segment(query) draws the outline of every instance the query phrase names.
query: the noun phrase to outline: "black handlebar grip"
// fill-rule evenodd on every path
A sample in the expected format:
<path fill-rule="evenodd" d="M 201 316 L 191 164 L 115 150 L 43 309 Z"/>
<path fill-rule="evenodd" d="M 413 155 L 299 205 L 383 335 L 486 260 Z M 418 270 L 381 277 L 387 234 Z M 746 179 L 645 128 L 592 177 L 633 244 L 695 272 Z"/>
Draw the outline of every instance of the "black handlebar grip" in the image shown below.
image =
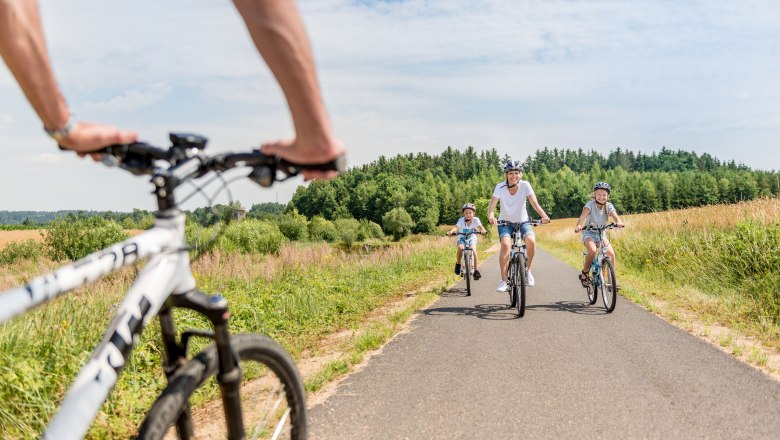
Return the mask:
<path fill-rule="evenodd" d="M 279 168 L 290 171 L 289 174 L 297 174 L 301 171 L 336 171 L 343 174 L 347 167 L 346 156 L 342 155 L 333 160 L 332 161 L 320 164 L 300 164 L 291 162 L 284 159 L 279 159 Z"/>

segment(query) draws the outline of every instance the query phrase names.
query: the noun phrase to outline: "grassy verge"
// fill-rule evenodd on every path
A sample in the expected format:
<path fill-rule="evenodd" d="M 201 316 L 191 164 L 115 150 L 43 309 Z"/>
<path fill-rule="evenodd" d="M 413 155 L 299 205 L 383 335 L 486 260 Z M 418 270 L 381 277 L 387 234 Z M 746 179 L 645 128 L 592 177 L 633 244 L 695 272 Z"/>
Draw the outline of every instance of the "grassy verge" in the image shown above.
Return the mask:
<path fill-rule="evenodd" d="M 220 291 L 231 303 L 231 332 L 262 332 L 276 339 L 297 358 L 317 348 L 322 339 L 343 329 L 358 328 L 372 312 L 448 271 L 454 259 L 451 239 L 414 238 L 404 243 L 388 247 L 369 254 L 347 254 L 326 245 L 285 245 L 278 256 L 214 254 L 199 260 L 193 267 L 200 288 L 205 291 Z M 38 436 L 52 416 L 64 393 L 102 335 L 118 302 L 134 276 L 135 269 L 130 269 L 58 300 L 4 326 L 0 338 L 0 425 L 3 438 L 33 438 Z M 165 382 L 160 366 L 159 328 L 156 322 L 146 329 L 124 372 L 89 433 L 89 438 L 124 438 L 131 435 Z M 383 343 L 418 305 L 429 301 L 436 295 L 429 290 L 410 308 L 392 315 L 386 323 L 375 323 L 361 331 L 345 366 L 329 365 L 330 372 L 308 381 L 307 387 L 312 390 L 359 362 L 365 352 Z M 28 263 L 0 270 L 0 288 L 10 287 L 52 266 L 50 262 Z M 177 312 L 178 329 L 207 326 L 203 320 L 191 313 Z M 207 401 L 213 394 L 206 392 L 201 399 Z"/>
<path fill-rule="evenodd" d="M 741 204 L 717 206 L 659 213 L 625 216 L 626 229 L 610 234 L 618 259 L 618 278 L 623 288 L 622 295 L 684 328 L 703 337 L 722 339 L 718 344 L 742 359 L 760 367 L 769 367 L 766 353 L 780 352 L 780 199 L 766 199 Z M 562 219 L 538 231 L 540 245 L 574 267 L 581 268 L 583 247 L 574 232 L 575 219 Z"/>

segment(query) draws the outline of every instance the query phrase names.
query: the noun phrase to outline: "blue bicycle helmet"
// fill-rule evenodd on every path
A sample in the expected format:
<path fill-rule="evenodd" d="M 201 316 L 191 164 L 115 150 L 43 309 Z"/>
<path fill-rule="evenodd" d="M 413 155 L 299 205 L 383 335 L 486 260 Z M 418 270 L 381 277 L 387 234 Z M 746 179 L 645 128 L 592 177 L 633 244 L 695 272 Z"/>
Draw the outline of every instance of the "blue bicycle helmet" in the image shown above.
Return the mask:
<path fill-rule="evenodd" d="M 511 161 L 506 162 L 503 168 L 504 172 L 505 173 L 506 173 L 510 171 L 518 171 L 522 172 L 523 170 L 523 166 L 521 162 L 519 161 L 509 160 Z"/>
<path fill-rule="evenodd" d="M 603 189 L 605 190 L 609 193 L 611 193 L 611 187 L 609 183 L 605 182 L 598 182 L 593 186 L 593 191 L 595 191 L 599 189 Z"/>

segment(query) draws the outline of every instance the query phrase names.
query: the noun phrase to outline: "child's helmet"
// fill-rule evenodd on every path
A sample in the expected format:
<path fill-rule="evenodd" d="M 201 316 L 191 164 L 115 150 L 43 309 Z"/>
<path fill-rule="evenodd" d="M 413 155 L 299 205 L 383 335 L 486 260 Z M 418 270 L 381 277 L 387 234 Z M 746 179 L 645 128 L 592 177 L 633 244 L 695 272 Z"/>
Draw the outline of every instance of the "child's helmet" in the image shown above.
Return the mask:
<path fill-rule="evenodd" d="M 461 211 L 463 211 L 467 209 L 471 209 L 474 212 L 476 212 L 476 208 L 474 204 L 472 203 L 467 203 L 462 206 Z"/>
<path fill-rule="evenodd" d="M 505 174 L 506 173 L 510 171 L 523 171 L 523 166 L 521 162 L 519 161 L 509 160 L 511 161 L 506 162 L 503 168 Z"/>
<path fill-rule="evenodd" d="M 609 193 L 611 193 L 611 187 L 609 183 L 605 182 L 598 182 L 593 186 L 593 191 L 600 189 L 606 190 Z"/>

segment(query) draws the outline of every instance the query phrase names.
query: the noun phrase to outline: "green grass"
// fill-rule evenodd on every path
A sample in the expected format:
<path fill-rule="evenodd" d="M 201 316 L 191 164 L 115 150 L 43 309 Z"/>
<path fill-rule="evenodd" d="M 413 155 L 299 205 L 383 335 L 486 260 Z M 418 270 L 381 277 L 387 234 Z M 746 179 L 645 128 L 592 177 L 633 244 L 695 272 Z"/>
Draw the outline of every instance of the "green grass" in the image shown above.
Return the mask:
<path fill-rule="evenodd" d="M 735 227 L 685 227 L 669 231 L 652 231 L 628 229 L 611 234 L 618 260 L 617 277 L 623 287 L 621 295 L 673 321 L 682 320 L 679 310 L 693 313 L 704 323 L 718 323 L 756 338 L 768 347 L 780 350 L 780 221 L 759 222 L 744 218 L 736 221 Z M 574 234 L 553 233 L 539 238 L 540 246 L 574 267 L 582 266 L 581 244 Z M 654 304 L 659 299 L 666 303 L 666 308 Z"/>
<path fill-rule="evenodd" d="M 274 262 L 275 256 L 241 255 L 196 269 L 199 288 L 208 292 L 218 291 L 229 300 L 231 311 L 231 333 L 256 332 L 272 336 L 298 358 L 304 350 L 314 348 L 325 336 L 345 328 L 358 328 L 369 313 L 449 270 L 454 258 L 454 246 L 448 240 L 415 238 L 418 244 L 394 245 L 371 256 L 348 255 L 332 248 L 283 265 Z M 119 303 L 134 274 L 134 269 L 129 269 L 89 287 L 59 299 L 3 326 L 0 341 L 0 438 L 36 438 L 42 432 L 75 376 L 86 361 L 108 325 L 114 306 Z M 123 438 L 130 437 L 166 381 L 160 367 L 159 325 L 155 320 L 146 328 L 121 377 L 88 434 L 88 438 Z M 364 353 L 382 345 L 421 303 L 415 302 L 412 308 L 392 315 L 387 322 L 364 329 L 345 359 L 333 362 L 323 374 L 319 385 L 314 380 L 307 385 L 311 390 L 347 371 L 362 359 Z M 186 311 L 175 311 L 178 329 L 208 327 L 202 318 Z M 214 398 L 218 392 L 215 387 L 198 394 L 196 403 Z M 262 276 L 263 270 L 276 264 L 272 277 Z M 291 253 L 305 253 L 307 245 L 301 245 Z M 195 340 L 192 350 L 197 350 L 206 343 Z M 421 295 L 423 302 L 431 300 L 433 293 Z"/>

